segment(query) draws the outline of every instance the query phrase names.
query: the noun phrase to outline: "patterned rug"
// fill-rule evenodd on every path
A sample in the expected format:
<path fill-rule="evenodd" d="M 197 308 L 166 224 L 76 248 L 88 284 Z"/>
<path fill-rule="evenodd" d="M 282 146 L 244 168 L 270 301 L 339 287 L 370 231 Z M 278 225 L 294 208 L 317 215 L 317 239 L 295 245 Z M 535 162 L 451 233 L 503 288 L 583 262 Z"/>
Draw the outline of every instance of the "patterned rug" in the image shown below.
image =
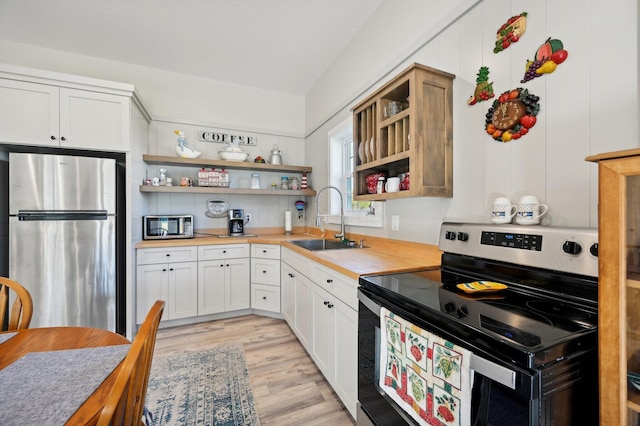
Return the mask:
<path fill-rule="evenodd" d="M 231 344 L 204 351 L 183 353 L 178 355 L 153 359 L 146 400 L 146 406 L 151 415 L 147 417 L 147 426 L 182 425 L 259 426 L 259 419 L 256 410 L 243 348 L 241 344 Z"/>

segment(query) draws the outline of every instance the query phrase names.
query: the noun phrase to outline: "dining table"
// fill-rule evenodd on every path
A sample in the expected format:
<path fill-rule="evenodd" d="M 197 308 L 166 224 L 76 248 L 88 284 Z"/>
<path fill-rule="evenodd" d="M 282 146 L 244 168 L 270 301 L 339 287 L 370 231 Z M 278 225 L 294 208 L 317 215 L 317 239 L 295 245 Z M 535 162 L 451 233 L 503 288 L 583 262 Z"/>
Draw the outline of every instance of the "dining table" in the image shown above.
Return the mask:
<path fill-rule="evenodd" d="M 130 342 L 126 337 L 107 330 L 87 327 L 55 327 L 37 328 L 0 332 L 0 374 L 6 369 L 16 365 L 19 360 L 27 355 L 47 355 L 51 352 L 58 351 L 66 351 L 58 354 L 76 353 L 74 368 L 82 368 L 83 360 L 90 358 L 84 355 L 78 358 L 76 349 L 104 348 L 109 347 L 115 347 L 120 352 L 112 363 L 115 367 L 107 367 L 106 377 L 85 400 L 78 402 L 79 407 L 64 424 L 71 425 L 95 424 L 105 404 L 111 389 L 114 384 Z M 2 392 L 12 393 L 11 389 L 4 388 Z M 44 352 L 48 354 L 38 354 Z"/>

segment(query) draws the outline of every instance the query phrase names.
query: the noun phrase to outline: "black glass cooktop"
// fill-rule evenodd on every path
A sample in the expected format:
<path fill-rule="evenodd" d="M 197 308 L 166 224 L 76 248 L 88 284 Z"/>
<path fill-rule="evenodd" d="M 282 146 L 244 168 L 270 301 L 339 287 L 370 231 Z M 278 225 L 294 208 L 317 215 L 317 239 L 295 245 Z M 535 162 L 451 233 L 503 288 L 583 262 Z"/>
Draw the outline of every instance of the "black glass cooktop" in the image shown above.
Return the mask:
<path fill-rule="evenodd" d="M 487 350 L 492 349 L 492 342 L 499 342 L 527 355 L 530 359 L 527 363 L 544 363 L 565 355 L 574 340 L 585 334 L 595 334 L 597 327 L 597 306 L 592 303 L 581 303 L 572 297 L 565 298 L 562 293 L 567 277 L 560 279 L 556 294 L 546 291 L 538 292 L 536 286 L 513 282 L 499 281 L 508 285 L 508 289 L 489 293 L 468 294 L 456 288 L 456 284 L 488 278 L 470 276 L 456 272 L 433 270 L 408 273 L 365 277 L 360 279 L 361 286 L 408 311 L 428 314 L 428 323 L 448 329 L 457 328 L 457 332 L 472 344 L 484 345 Z M 595 286 L 595 282 L 583 282 L 576 276 L 579 282 L 568 285 Z M 530 276 L 526 280 L 536 280 Z"/>

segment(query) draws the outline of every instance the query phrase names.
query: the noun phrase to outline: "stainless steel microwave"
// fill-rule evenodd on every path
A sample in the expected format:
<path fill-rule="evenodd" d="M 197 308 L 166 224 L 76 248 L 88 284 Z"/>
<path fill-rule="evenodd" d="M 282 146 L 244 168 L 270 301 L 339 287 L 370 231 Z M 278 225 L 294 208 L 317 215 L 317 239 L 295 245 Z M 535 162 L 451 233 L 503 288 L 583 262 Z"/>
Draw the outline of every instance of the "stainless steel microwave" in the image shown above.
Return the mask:
<path fill-rule="evenodd" d="M 193 238 L 193 215 L 151 215 L 143 217 L 143 240 L 164 239 Z"/>

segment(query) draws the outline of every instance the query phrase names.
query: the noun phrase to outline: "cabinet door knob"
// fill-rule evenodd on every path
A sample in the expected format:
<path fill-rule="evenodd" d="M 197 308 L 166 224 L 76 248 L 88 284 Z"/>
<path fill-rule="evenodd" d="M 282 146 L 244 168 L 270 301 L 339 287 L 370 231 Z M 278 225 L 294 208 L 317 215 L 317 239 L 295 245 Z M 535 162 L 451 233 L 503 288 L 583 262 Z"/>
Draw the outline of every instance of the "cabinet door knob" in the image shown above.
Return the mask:
<path fill-rule="evenodd" d="M 61 140 L 64 141 L 67 139 L 65 137 L 61 137 Z"/>
<path fill-rule="evenodd" d="M 225 254 L 228 252 L 225 250 L 224 249 L 222 253 Z"/>
<path fill-rule="evenodd" d="M 327 306 L 328 308 L 332 308 L 333 306 L 334 305 L 329 303 Z"/>
<path fill-rule="evenodd" d="M 172 254 L 168 253 L 167 252 L 166 257 L 170 257 L 171 255 Z"/>
<path fill-rule="evenodd" d="M 334 281 L 331 279 L 327 279 L 326 281 L 327 283 L 331 283 Z"/>
<path fill-rule="evenodd" d="M 164 272 L 165 272 L 168 270 L 165 268 L 161 270 Z"/>
<path fill-rule="evenodd" d="M 170 268 L 169 271 L 173 271 L 174 269 L 175 268 Z"/>
<path fill-rule="evenodd" d="M 56 140 L 56 137 L 52 135 L 51 138 L 51 140 Z"/>
<path fill-rule="evenodd" d="M 266 274 L 268 272 L 265 270 L 261 271 Z"/>
<path fill-rule="evenodd" d="M 224 264 L 220 264 L 220 267 L 224 267 Z"/>
<path fill-rule="evenodd" d="M 263 253 L 266 254 L 267 252 L 267 250 L 263 250 Z"/>
<path fill-rule="evenodd" d="M 292 278 L 294 277 L 294 274 L 290 273 L 287 274 Z"/>
<path fill-rule="evenodd" d="M 325 301 L 323 302 L 326 307 L 329 303 L 329 301 Z"/>
<path fill-rule="evenodd" d="M 265 296 L 263 296 L 263 300 L 266 300 L 268 298 Z"/>

